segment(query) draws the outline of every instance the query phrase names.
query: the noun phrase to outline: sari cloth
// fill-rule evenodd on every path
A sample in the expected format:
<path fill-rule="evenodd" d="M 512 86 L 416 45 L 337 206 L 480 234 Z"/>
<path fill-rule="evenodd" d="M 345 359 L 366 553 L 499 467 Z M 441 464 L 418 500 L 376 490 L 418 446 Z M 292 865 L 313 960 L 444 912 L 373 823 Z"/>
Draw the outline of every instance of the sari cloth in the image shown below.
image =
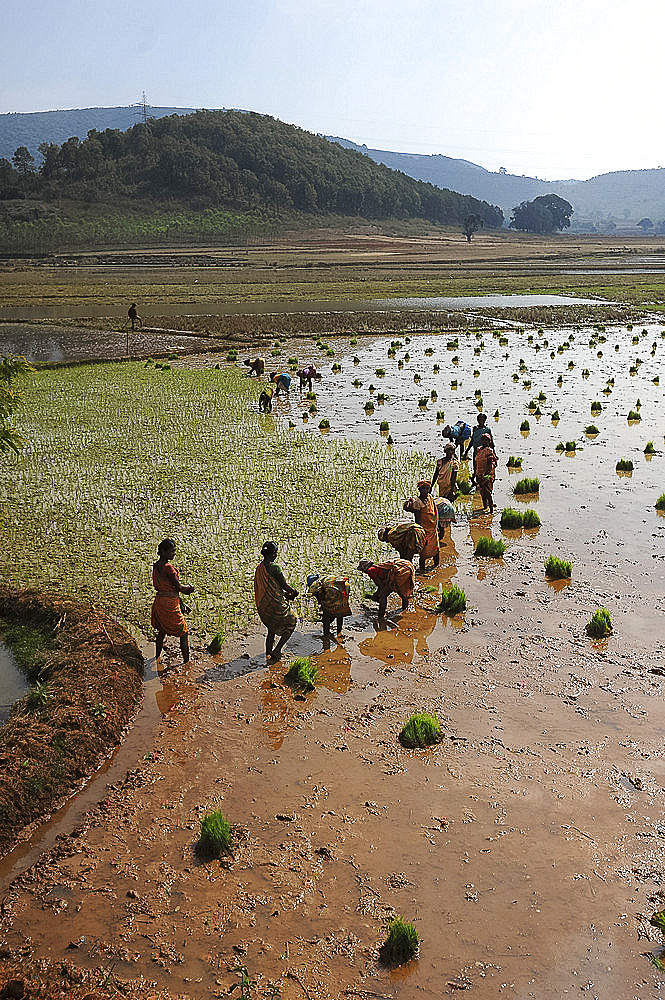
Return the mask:
<path fill-rule="evenodd" d="M 269 568 L 263 560 L 256 568 L 254 578 L 254 589 L 257 611 L 262 622 L 271 633 L 281 635 L 286 631 L 294 629 L 297 622 L 296 616 L 290 609 L 281 586 L 273 574 L 274 571 L 280 572 L 279 568 L 272 562 Z"/>
<path fill-rule="evenodd" d="M 495 473 L 497 461 L 496 456 L 492 447 L 482 447 L 476 452 L 475 467 L 476 480 L 479 486 L 491 493 L 495 480 Z"/>
<path fill-rule="evenodd" d="M 308 590 L 316 599 L 324 613 L 333 617 L 341 617 L 352 614 L 349 603 L 350 589 L 348 578 L 330 576 L 316 581 Z"/>
<path fill-rule="evenodd" d="M 153 566 L 152 578 L 154 587 L 157 592 L 151 610 L 151 624 L 153 628 L 168 635 L 180 637 L 188 633 L 188 627 L 180 607 L 180 595 L 174 584 L 179 583 L 179 573 L 172 564 L 166 563 L 160 573 L 157 562 Z"/>
<path fill-rule="evenodd" d="M 430 492 L 425 501 L 417 500 L 413 502 L 414 517 L 425 532 L 426 539 L 424 547 L 420 551 L 419 555 L 421 560 L 437 557 L 439 550 L 438 523 L 438 510 L 434 499 Z"/>
<path fill-rule="evenodd" d="M 424 529 L 419 525 L 409 522 L 404 522 L 388 528 L 386 535 L 384 540 L 398 551 L 402 557 L 406 554 L 410 556 L 416 553 L 420 553 L 426 542 L 426 535 Z"/>

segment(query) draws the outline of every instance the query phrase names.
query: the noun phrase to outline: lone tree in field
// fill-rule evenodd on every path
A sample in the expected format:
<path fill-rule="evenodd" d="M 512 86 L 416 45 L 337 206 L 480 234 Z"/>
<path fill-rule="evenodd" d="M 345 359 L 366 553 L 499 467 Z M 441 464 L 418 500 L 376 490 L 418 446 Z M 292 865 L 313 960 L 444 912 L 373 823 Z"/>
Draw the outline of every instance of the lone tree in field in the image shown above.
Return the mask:
<path fill-rule="evenodd" d="M 554 194 L 548 194 L 536 198 L 531 201 L 524 201 L 513 209 L 510 228 L 526 232 L 541 234 L 546 234 L 562 230 L 570 226 L 570 217 L 573 213 L 573 207 L 565 200 Z"/>
<path fill-rule="evenodd" d="M 654 224 L 652 220 L 647 217 L 643 218 L 637 222 L 637 226 L 642 229 L 645 234 L 649 231 L 654 229 Z"/>
<path fill-rule="evenodd" d="M 484 221 L 480 215 L 473 213 L 465 217 L 463 225 L 463 232 L 466 237 L 467 242 L 471 243 L 473 235 L 484 226 Z"/>

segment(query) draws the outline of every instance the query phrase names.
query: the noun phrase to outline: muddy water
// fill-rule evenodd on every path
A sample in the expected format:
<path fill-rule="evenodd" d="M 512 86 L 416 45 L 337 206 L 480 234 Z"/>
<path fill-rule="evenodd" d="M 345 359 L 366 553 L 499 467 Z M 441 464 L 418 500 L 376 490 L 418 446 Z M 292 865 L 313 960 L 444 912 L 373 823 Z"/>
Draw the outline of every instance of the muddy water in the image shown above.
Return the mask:
<path fill-rule="evenodd" d="M 22 355 L 35 364 L 78 362 L 102 359 L 111 361 L 129 358 L 145 358 L 150 355 L 162 356 L 170 352 L 176 352 L 206 349 L 213 351 L 221 346 L 215 340 L 185 335 L 174 331 L 122 330 L 105 332 L 83 328 L 78 329 L 51 327 L 43 323 L 36 326 L 25 323 L 18 324 L 0 323 L 0 353 L 9 353 Z"/>
<path fill-rule="evenodd" d="M 659 934 L 646 923 L 665 891 L 662 863 L 665 766 L 663 746 L 665 666 L 662 657 L 664 522 L 652 508 L 662 488 L 661 456 L 644 460 L 642 438 L 662 448 L 660 388 L 652 384 L 663 343 L 658 326 L 634 347 L 626 330 L 607 331 L 607 343 L 589 346 L 590 331 L 576 331 L 570 351 L 555 353 L 569 331 L 547 332 L 556 358 L 528 346 L 527 334 L 509 333 L 508 348 L 489 340 L 478 357 L 471 337 L 449 353 L 441 339 L 414 338 L 403 368 L 387 357 L 388 340 L 342 358 L 339 376 L 328 369 L 316 394 L 334 432 L 376 438 L 384 413 L 397 444 L 438 451 L 436 408 L 452 420 L 473 415 L 476 385 L 484 397 L 501 459 L 495 494 L 499 508 L 511 498 L 506 456 L 521 454 L 526 475 L 541 477 L 540 499 L 529 498 L 544 522 L 539 531 L 502 533 L 497 520 L 465 505 L 446 536 L 440 568 L 418 577 L 417 599 L 406 613 L 392 612 L 379 626 L 372 605 L 356 607 L 342 641 L 324 644 L 319 625 L 301 623 L 288 647 L 289 656 L 313 655 L 322 673 L 315 692 L 300 697 L 282 681 L 287 664 L 265 666 L 261 635 L 238 636 L 214 659 L 197 648 L 188 667 L 175 666 L 175 644 L 154 684 L 161 719 L 105 794 L 28 869 L 4 873 L 2 939 L 11 952 L 71 965 L 92 987 L 111 976 L 130 983 L 130 996 L 224 996 L 240 960 L 267 994 L 267 981 L 279 982 L 283 998 L 395 997 L 436 999 L 465 990 L 474 996 L 652 998 L 661 982 L 643 953 L 661 954 Z M 387 920 L 394 913 L 414 921 L 421 937 L 420 959 L 392 973 L 376 963 Z M 202 812 L 220 807 L 234 825 L 234 853 L 222 862 L 201 863 L 193 852 Z M 445 735 L 441 745 L 426 751 L 404 751 L 396 738 L 409 713 L 425 709 L 439 715 Z M 433 613 L 439 589 L 451 581 L 465 588 L 470 608 L 455 619 Z M 587 640 L 583 626 L 601 603 L 612 613 L 615 633 L 602 643 Z M 553 586 L 544 579 L 543 562 L 550 551 L 574 562 L 571 583 Z M 502 560 L 474 559 L 475 541 L 488 532 L 508 542 Z M 392 398 L 370 418 L 362 410 L 370 379 Z M 442 364 L 438 402 L 422 412 L 417 400 L 435 385 L 432 364 Z M 286 418 L 303 412 L 297 391 L 276 408 Z M 555 444 L 574 438 L 585 448 L 573 457 L 557 456 Z M 616 458 L 634 458 L 633 477 L 616 479 Z M 624 415 L 640 395 L 642 424 L 629 428 Z M 528 403 L 544 390 L 541 421 L 528 414 Z M 593 420 L 601 435 L 588 442 L 582 428 Z M 636 376 L 628 373 L 635 355 L 645 359 Z M 610 372 L 616 381 L 609 397 L 601 393 Z M 597 398 L 604 409 L 592 419 L 588 406 Z M 557 407 L 562 421 L 553 428 L 548 414 Z M 527 438 L 518 429 L 525 416 L 532 425 Z M 365 383 L 356 396 L 351 381 L 357 376 Z M 513 383 L 522 356 L 528 369 Z"/>
<path fill-rule="evenodd" d="M 0 723 L 6 720 L 13 704 L 27 692 L 29 684 L 25 675 L 19 668 L 14 657 L 9 649 L 0 642 Z"/>

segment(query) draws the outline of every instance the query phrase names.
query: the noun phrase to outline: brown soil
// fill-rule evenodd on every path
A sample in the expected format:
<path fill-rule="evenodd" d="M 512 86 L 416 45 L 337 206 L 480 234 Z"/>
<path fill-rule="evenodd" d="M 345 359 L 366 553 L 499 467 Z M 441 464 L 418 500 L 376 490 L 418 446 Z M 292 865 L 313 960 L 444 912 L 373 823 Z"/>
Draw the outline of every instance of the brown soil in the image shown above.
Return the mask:
<path fill-rule="evenodd" d="M 43 707 L 29 708 L 29 696 L 16 703 L 6 724 L 0 730 L 0 855 L 9 850 L 23 829 L 43 818 L 91 774 L 120 739 L 137 706 L 142 690 L 143 658 L 134 640 L 119 624 L 99 609 L 54 595 L 0 588 L 0 615 L 2 619 L 35 627 L 50 637 L 39 679 L 48 685 L 48 699 Z"/>

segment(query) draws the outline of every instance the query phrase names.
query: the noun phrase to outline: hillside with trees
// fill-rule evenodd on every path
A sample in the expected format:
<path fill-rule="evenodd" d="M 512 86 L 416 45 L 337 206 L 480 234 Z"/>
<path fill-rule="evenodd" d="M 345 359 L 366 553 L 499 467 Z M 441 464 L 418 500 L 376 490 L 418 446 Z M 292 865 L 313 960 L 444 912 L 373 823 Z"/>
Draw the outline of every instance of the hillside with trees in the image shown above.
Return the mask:
<path fill-rule="evenodd" d="M 240 228 L 251 220 L 285 220 L 297 213 L 314 216 L 331 215 L 369 219 L 421 219 L 436 224 L 458 226 L 472 213 L 479 217 L 486 228 L 502 226 L 503 212 L 488 203 L 420 182 L 298 128 L 259 114 L 228 111 L 199 111 L 187 116 L 174 115 L 138 124 L 124 132 L 117 129 L 91 130 L 83 141 L 73 136 L 61 145 L 42 141 L 37 162 L 26 146 L 16 149 L 11 160 L 0 160 L 0 239 L 5 246 L 17 235 L 36 235 L 44 218 L 52 241 L 71 245 L 85 236 L 82 216 L 101 218 L 120 211 L 158 215 L 176 211 L 187 219 L 187 230 L 196 229 L 196 216 L 206 220 L 205 237 L 212 238 L 216 219 L 231 212 Z M 78 214 L 77 226 L 63 229 Z M 166 225 L 173 237 L 179 226 Z"/>

